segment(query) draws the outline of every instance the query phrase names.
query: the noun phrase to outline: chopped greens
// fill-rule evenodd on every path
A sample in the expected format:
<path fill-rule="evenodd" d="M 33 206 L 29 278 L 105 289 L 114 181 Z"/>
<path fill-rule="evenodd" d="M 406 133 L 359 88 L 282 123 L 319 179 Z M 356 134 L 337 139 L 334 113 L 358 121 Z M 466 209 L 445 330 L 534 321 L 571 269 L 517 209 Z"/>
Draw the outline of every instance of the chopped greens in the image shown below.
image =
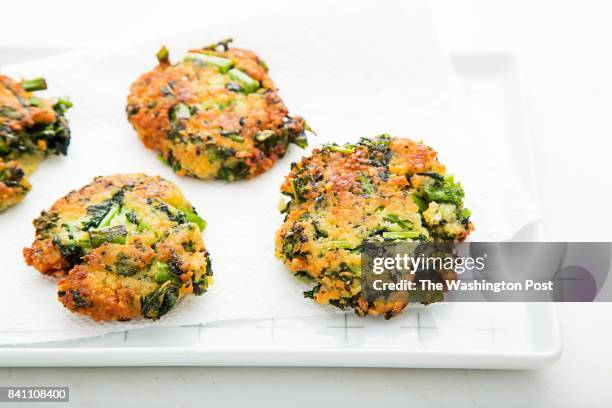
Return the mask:
<path fill-rule="evenodd" d="M 156 55 L 157 59 L 160 64 L 168 64 L 169 62 L 169 52 L 167 48 L 168 47 L 162 46 Z"/>
<path fill-rule="evenodd" d="M 425 187 L 423 196 L 427 201 L 446 202 L 456 204 L 460 204 L 464 196 L 464 191 L 460 183 L 455 183 L 452 175 L 443 176 L 435 173 L 428 173 L 427 176 L 431 177 L 434 181 L 431 185 Z"/>
<path fill-rule="evenodd" d="M 161 286 L 145 296 L 141 298 L 141 311 L 144 317 L 155 320 L 158 319 L 169 312 L 176 304 L 179 298 L 179 285 L 171 280 L 166 280 Z"/>
<path fill-rule="evenodd" d="M 421 234 L 420 232 L 416 231 L 387 231 L 382 233 L 383 238 L 390 240 L 400 240 L 413 239 L 418 238 Z"/>
<path fill-rule="evenodd" d="M 46 90 L 47 88 L 47 84 L 45 79 L 43 78 L 34 78 L 36 79 L 26 80 L 22 82 L 21 81 L 21 85 L 26 91 L 31 92 L 42 90 Z"/>
<path fill-rule="evenodd" d="M 355 147 L 349 144 L 341 146 L 334 144 L 329 144 L 331 145 L 327 145 L 323 146 L 323 149 L 329 150 L 334 152 L 347 153 L 351 153 L 355 152 Z"/>
<path fill-rule="evenodd" d="M 93 229 L 89 231 L 91 246 L 92 248 L 96 248 L 100 246 L 105 243 L 125 244 L 128 233 L 126 227 L 123 225 L 118 225 L 114 226 L 98 229 Z"/>
<path fill-rule="evenodd" d="M 181 119 L 187 119 L 191 117 L 191 111 L 189 107 L 189 106 L 184 103 L 179 103 L 173 107 L 170 111 L 170 118 L 171 122 L 176 122 Z"/>
<path fill-rule="evenodd" d="M 260 82 L 250 77 L 249 75 L 242 71 L 234 68 L 229 70 L 228 74 L 230 78 L 238 82 L 245 93 L 251 93 L 257 91 L 260 87 Z"/>
<path fill-rule="evenodd" d="M 186 61 L 192 61 L 206 65 L 211 65 L 217 67 L 221 73 L 226 73 L 232 68 L 234 64 L 232 60 L 225 58 L 207 54 L 191 52 L 186 55 L 185 58 Z"/>

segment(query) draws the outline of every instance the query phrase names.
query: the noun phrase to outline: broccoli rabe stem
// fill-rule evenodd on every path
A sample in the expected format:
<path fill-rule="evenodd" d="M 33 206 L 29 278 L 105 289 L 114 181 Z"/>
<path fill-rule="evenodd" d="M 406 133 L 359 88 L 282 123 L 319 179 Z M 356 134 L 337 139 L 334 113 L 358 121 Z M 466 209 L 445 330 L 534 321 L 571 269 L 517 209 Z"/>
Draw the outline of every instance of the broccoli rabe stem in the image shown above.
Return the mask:
<path fill-rule="evenodd" d="M 211 50 L 215 50 L 219 47 L 223 47 L 223 51 L 227 51 L 230 47 L 230 43 L 233 42 L 233 38 L 229 37 L 227 37 L 215 43 L 209 45 L 205 47 L 202 48 L 204 49 Z"/>
<path fill-rule="evenodd" d="M 414 195 L 411 196 L 413 202 L 416 204 L 420 212 L 421 212 L 425 211 L 428 207 L 427 203 L 420 198 Z"/>
<path fill-rule="evenodd" d="M 217 67 L 221 73 L 225 73 L 232 68 L 234 64 L 232 60 L 225 58 L 201 53 L 191 52 L 186 55 L 184 59 L 187 61 L 195 61 L 201 63 L 205 65 L 211 65 Z"/>
<path fill-rule="evenodd" d="M 398 225 L 403 230 L 408 230 L 413 228 L 413 224 L 409 221 L 405 220 L 401 220 L 396 214 L 388 214 L 383 217 L 384 220 Z"/>
<path fill-rule="evenodd" d="M 205 220 L 200 217 L 194 210 L 184 209 L 186 208 L 182 208 L 180 209 L 186 216 L 188 221 L 197 224 L 201 231 L 205 229 L 207 224 Z"/>
<path fill-rule="evenodd" d="M 169 53 L 168 49 L 164 46 L 162 46 L 162 47 L 158 52 L 156 55 L 159 64 L 169 64 Z"/>
<path fill-rule="evenodd" d="M 383 232 L 382 235 L 384 239 L 393 240 L 401 240 L 418 238 L 420 236 L 420 232 L 416 231 L 386 231 L 388 232 Z"/>
<path fill-rule="evenodd" d="M 26 80 L 22 82 L 21 81 L 21 85 L 26 91 L 31 92 L 48 89 L 47 88 L 47 84 L 45 79 L 43 78 L 33 78 L 35 79 Z"/>
<path fill-rule="evenodd" d="M 339 145 L 327 145 L 323 147 L 331 151 L 343 153 L 354 153 L 355 151 L 355 147 L 351 145 L 337 146 Z"/>
<path fill-rule="evenodd" d="M 308 146 L 308 142 L 307 137 L 304 132 L 301 132 L 301 133 L 294 136 L 292 140 L 292 142 L 298 146 L 303 149 L 307 147 Z"/>
<path fill-rule="evenodd" d="M 243 91 L 247 93 L 251 93 L 256 91 L 260 86 L 260 82 L 252 78 L 244 72 L 240 70 L 236 69 L 229 69 L 228 74 L 232 80 L 238 81 Z"/>
<path fill-rule="evenodd" d="M 126 227 L 123 225 L 115 225 L 117 226 L 108 227 L 101 229 L 89 230 L 90 240 L 92 248 L 96 248 L 106 243 L 125 244 L 128 233 Z"/>
<path fill-rule="evenodd" d="M 108 226 L 111 222 L 114 217 L 119 213 L 120 207 L 120 206 L 116 204 L 111 207 L 111 208 L 98 225 L 97 228 L 103 228 Z"/>
<path fill-rule="evenodd" d="M 333 249 L 345 249 L 350 250 L 355 249 L 355 244 L 349 241 L 345 240 L 330 240 L 332 241 L 328 241 L 323 244 L 323 251 L 327 251 Z"/>

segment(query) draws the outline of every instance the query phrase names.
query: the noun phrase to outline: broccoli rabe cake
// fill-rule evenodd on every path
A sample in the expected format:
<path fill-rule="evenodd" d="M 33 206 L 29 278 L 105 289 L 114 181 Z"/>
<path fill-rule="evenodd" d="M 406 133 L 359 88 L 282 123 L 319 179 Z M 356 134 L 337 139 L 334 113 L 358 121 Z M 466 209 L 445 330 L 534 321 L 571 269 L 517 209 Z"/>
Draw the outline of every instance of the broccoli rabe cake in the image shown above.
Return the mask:
<path fill-rule="evenodd" d="M 32 92 L 45 89 L 47 85 L 44 79 L 39 78 L 18 83 L 8 77 L 0 75 L 0 212 L 21 201 L 31 188 L 26 176 L 32 172 L 41 160 L 50 155 L 66 155 L 70 139 L 70 132 L 64 113 L 72 106 L 70 102 L 64 99 L 50 100 L 36 97 Z"/>
<path fill-rule="evenodd" d="M 462 204 L 464 192 L 460 184 L 445 172 L 445 167 L 437 161 L 437 152 L 426 145 L 403 138 L 382 135 L 372 139 L 362 138 L 358 144 L 328 145 L 314 150 L 311 156 L 294 165 L 282 185 L 281 192 L 291 198 L 281 210 L 287 215 L 276 236 L 276 255 L 297 276 L 315 282 L 312 290 L 305 292 L 305 296 L 323 304 L 331 304 L 341 308 L 353 307 L 358 315 L 382 315 L 389 318 L 401 312 L 406 305 L 405 301 L 367 301 L 361 293 L 361 246 L 366 241 L 417 241 L 428 242 L 444 240 L 463 241 L 473 228 L 469 211 Z"/>
<path fill-rule="evenodd" d="M 145 146 L 159 153 L 162 160 L 172 167 L 177 174 L 205 179 L 219 179 L 229 181 L 252 178 L 272 167 L 277 160 L 285 155 L 290 142 L 305 148 L 307 142 L 305 131 L 308 127 L 302 118 L 289 116 L 288 110 L 279 96 L 276 88 L 268 74 L 268 66 L 256 55 L 250 51 L 229 46 L 230 39 L 205 48 L 192 50 L 178 63 L 170 64 L 167 49 L 163 48 L 158 54 L 159 65 L 132 84 L 126 110 L 129 119 Z"/>
<path fill-rule="evenodd" d="M 92 183 L 59 199 L 48 211 L 44 211 L 34 222 L 36 238 L 31 247 L 23 249 L 26 262 L 45 274 L 61 277 L 58 286 L 58 298 L 70 311 L 89 316 L 95 320 L 127 320 L 140 316 L 156 320 L 172 310 L 180 299 L 190 294 L 203 295 L 212 280 L 211 262 L 201 236 L 205 223 L 176 185 L 159 177 L 148 176 L 144 174 L 128 174 L 95 178 Z"/>

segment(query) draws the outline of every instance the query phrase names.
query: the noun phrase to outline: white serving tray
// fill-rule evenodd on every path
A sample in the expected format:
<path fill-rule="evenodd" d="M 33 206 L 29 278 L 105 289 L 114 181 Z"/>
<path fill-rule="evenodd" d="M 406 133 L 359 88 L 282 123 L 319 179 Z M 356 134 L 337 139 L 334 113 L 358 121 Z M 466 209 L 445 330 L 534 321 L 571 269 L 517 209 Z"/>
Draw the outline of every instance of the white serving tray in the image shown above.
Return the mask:
<path fill-rule="evenodd" d="M 0 347 L 0 366 L 127 366 L 194 365 L 323 366 L 532 369 L 553 363 L 561 354 L 561 343 L 555 305 L 548 303 L 456 303 L 410 307 L 404 315 L 389 321 L 372 318 L 361 319 L 350 313 L 302 318 L 219 322 L 211 325 L 154 328 L 116 333 L 94 338 L 52 343 Z M 477 128 L 467 130 L 497 137 L 507 146 L 508 154 L 522 159 L 516 169 L 522 181 L 535 196 L 535 181 L 530 137 L 523 88 L 516 57 L 507 53 L 473 52 L 453 53 L 453 62 L 461 83 L 466 87 L 469 102 L 482 113 Z M 539 239 L 539 225 L 533 225 L 520 231 L 520 240 L 535 240 Z"/>

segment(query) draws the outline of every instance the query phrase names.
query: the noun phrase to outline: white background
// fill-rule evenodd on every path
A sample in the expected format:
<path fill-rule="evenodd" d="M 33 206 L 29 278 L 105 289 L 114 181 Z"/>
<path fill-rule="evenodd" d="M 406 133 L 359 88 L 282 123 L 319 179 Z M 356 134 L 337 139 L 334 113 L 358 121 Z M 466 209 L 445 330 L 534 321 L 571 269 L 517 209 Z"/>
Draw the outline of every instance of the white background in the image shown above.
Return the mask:
<path fill-rule="evenodd" d="M 79 405 L 104 406 L 126 402 L 127 396 L 150 407 L 171 404 L 175 406 L 220 406 L 222 402 L 249 406 L 324 405 L 361 405 L 398 400 L 405 406 L 551 406 L 612 406 L 612 365 L 610 304 L 566 304 L 559 307 L 565 351 L 559 362 L 539 371 L 521 372 L 448 370 L 201 368 L 58 369 L 0 369 L 0 385 L 67 385 L 71 387 L 71 400 Z M 612 62 L 610 42 L 612 38 L 612 5 L 606 1 L 555 0 L 430 0 L 442 43 L 447 49 L 484 50 L 509 50 L 518 52 L 527 74 L 532 132 L 534 137 L 538 187 L 545 220 L 546 237 L 551 240 L 610 241 L 611 220 L 608 214 L 612 195 L 612 179 L 609 175 L 612 128 Z M 20 55 L 19 46 L 41 48 L 33 54 L 43 55 L 45 46 L 70 48 L 104 42 L 127 41 L 162 30 L 185 29 L 203 24 L 216 16 L 224 18 L 259 7 L 261 3 L 215 2 L 193 11 L 193 6 L 175 0 L 160 2 L 88 2 L 80 1 L 14 2 L 3 4 L 0 15 L 0 66 Z M 289 2 L 278 2 L 277 7 L 290 7 Z"/>

